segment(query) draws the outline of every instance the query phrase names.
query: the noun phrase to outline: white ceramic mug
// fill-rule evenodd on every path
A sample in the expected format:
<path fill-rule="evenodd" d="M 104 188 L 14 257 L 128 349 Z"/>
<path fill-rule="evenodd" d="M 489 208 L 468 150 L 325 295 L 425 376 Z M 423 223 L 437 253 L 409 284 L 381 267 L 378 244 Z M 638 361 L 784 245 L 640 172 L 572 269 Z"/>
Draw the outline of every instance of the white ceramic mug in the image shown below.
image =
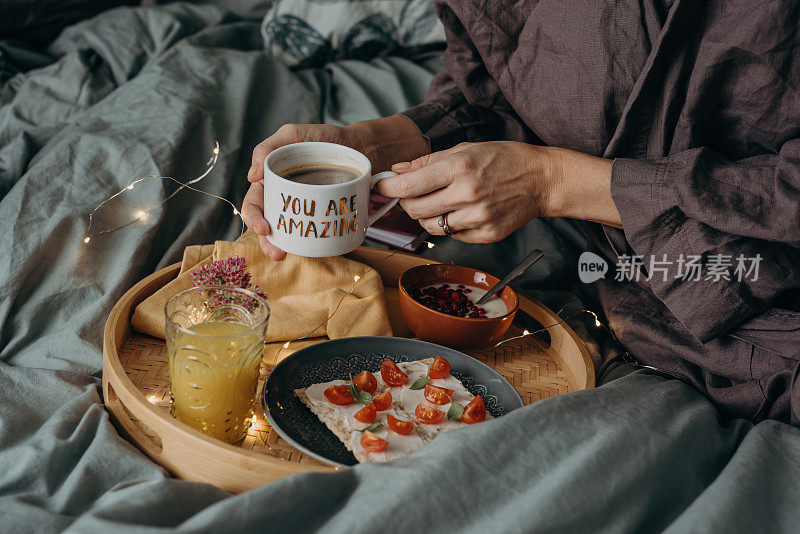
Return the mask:
<path fill-rule="evenodd" d="M 264 198 L 265 216 L 270 226 L 269 242 L 288 253 L 308 257 L 325 257 L 342 255 L 359 247 L 365 238 L 367 228 L 398 203 L 398 199 L 392 199 L 373 214 L 368 216 L 370 192 L 378 181 L 397 174 L 390 171 L 372 175 L 370 162 L 366 156 L 351 148 L 333 143 L 319 142 L 300 142 L 281 147 L 268 154 L 264 163 Z M 283 178 L 278 173 L 290 168 L 309 164 L 328 164 L 349 167 L 360 173 L 357 178 L 346 182 L 322 185 L 305 184 Z"/>

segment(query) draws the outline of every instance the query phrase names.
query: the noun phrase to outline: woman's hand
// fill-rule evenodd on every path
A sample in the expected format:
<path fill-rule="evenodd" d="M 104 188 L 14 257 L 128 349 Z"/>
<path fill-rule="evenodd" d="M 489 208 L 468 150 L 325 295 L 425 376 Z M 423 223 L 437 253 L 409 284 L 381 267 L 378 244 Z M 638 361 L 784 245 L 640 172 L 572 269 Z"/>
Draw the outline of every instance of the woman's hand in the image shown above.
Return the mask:
<path fill-rule="evenodd" d="M 402 207 L 429 232 L 438 236 L 445 233 L 438 223 L 440 215 L 447 214 L 447 222 L 455 238 L 466 242 L 485 243 L 499 241 L 535 217 L 561 216 L 581 218 L 609 224 L 619 224 L 619 217 L 610 195 L 611 161 L 567 150 L 507 141 L 477 143 L 463 143 L 451 149 L 424 156 L 410 162 L 396 164 L 391 168 L 401 176 L 384 179 L 377 187 L 384 196 L 401 198 Z"/>
<path fill-rule="evenodd" d="M 348 146 L 362 152 L 370 159 L 374 172 L 385 170 L 395 161 L 414 158 L 428 152 L 428 143 L 414 123 L 403 115 L 395 115 L 390 117 L 354 123 L 346 127 L 318 124 L 297 125 L 293 124 L 285 125 L 255 147 L 247 177 L 252 184 L 244 198 L 241 213 L 246 224 L 258 237 L 259 243 L 265 254 L 278 261 L 285 258 L 286 253 L 273 245 L 266 239 L 270 229 L 264 215 L 264 189 L 263 180 L 264 174 L 263 163 L 266 156 L 275 149 L 291 143 L 310 141 L 324 141 Z"/>
<path fill-rule="evenodd" d="M 283 260 L 286 256 L 285 252 L 271 244 L 266 237 L 270 231 L 270 227 L 264 216 L 264 172 L 263 165 L 265 157 L 272 151 L 282 146 L 298 142 L 309 141 L 325 141 L 349 146 L 357 149 L 358 141 L 350 130 L 344 127 L 316 124 L 304 125 L 286 124 L 278 129 L 275 133 L 257 145 L 253 151 L 250 168 L 246 178 L 252 183 L 244 198 L 241 213 L 245 223 L 258 237 L 259 244 L 264 254 L 277 261 Z"/>

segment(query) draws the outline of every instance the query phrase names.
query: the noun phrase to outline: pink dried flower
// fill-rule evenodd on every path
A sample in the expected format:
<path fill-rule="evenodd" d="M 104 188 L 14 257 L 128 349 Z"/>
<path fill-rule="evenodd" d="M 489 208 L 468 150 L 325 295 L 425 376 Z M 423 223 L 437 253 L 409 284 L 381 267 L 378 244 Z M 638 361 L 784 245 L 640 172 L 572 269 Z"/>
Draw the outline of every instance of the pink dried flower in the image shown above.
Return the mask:
<path fill-rule="evenodd" d="M 215 261 L 191 272 L 191 276 L 195 286 L 225 286 L 250 290 L 266 300 L 268 295 L 261 290 L 257 284 L 251 285 L 251 275 L 246 269 L 246 261 L 244 257 L 235 256 L 222 260 Z M 212 299 L 212 306 L 239 304 L 252 311 L 257 303 L 251 299 L 242 300 L 242 294 L 218 290 L 209 292 Z"/>

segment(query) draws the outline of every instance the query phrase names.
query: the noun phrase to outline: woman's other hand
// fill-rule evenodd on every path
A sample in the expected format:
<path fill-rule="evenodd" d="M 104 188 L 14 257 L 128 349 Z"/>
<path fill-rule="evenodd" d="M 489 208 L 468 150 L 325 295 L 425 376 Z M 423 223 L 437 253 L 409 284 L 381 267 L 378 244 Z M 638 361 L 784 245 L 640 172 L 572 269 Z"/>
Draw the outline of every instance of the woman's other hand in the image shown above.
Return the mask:
<path fill-rule="evenodd" d="M 247 178 L 251 185 L 245 197 L 240 211 L 246 224 L 258 237 L 259 243 L 264 253 L 277 261 L 283 260 L 286 256 L 285 252 L 269 243 L 266 237 L 271 231 L 264 215 L 264 187 L 263 182 L 264 172 L 263 165 L 265 157 L 272 151 L 282 146 L 298 142 L 319 141 L 335 143 L 351 147 L 363 153 L 370 159 L 374 173 L 388 169 L 391 164 L 399 160 L 412 159 L 428 152 L 428 143 L 414 123 L 403 115 L 395 115 L 390 117 L 354 123 L 344 127 L 320 124 L 288 124 L 281 127 L 272 135 L 257 145 L 253 151 Z"/>
<path fill-rule="evenodd" d="M 429 232 L 436 235 L 444 235 L 444 230 L 439 225 L 440 216 L 447 213 L 447 222 L 456 239 L 467 242 L 484 243 L 499 241 L 535 217 L 573 217 L 619 226 L 619 216 L 610 195 L 611 161 L 568 150 L 507 141 L 476 143 L 463 143 L 450 149 L 421 157 L 409 162 L 395 164 L 392 169 L 401 176 L 382 180 L 377 187 L 384 196 L 401 198 L 402 207 Z"/>

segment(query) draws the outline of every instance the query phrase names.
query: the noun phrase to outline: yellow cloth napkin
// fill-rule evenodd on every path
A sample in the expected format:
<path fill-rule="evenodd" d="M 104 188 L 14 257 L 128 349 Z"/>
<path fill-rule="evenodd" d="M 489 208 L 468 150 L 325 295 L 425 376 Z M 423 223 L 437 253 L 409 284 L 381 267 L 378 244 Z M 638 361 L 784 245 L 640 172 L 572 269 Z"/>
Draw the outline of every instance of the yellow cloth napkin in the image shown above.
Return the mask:
<path fill-rule="evenodd" d="M 235 242 L 218 241 L 213 245 L 199 245 L 185 248 L 179 276 L 138 305 L 132 317 L 132 325 L 137 331 L 161 338 L 165 337 L 164 305 L 170 297 L 193 286 L 190 272 L 201 265 L 232 256 L 243 256 L 254 281 L 267 293 L 270 312 L 267 334 L 267 342 L 287 341 L 305 337 L 327 336 L 332 339 L 357 336 L 391 336 L 392 332 L 388 318 L 384 289 L 380 275 L 366 265 L 342 257 L 320 258 L 307 258 L 291 255 L 281 262 L 275 262 L 263 254 L 253 233 L 248 232 Z M 360 277 L 352 293 L 355 275 Z"/>

